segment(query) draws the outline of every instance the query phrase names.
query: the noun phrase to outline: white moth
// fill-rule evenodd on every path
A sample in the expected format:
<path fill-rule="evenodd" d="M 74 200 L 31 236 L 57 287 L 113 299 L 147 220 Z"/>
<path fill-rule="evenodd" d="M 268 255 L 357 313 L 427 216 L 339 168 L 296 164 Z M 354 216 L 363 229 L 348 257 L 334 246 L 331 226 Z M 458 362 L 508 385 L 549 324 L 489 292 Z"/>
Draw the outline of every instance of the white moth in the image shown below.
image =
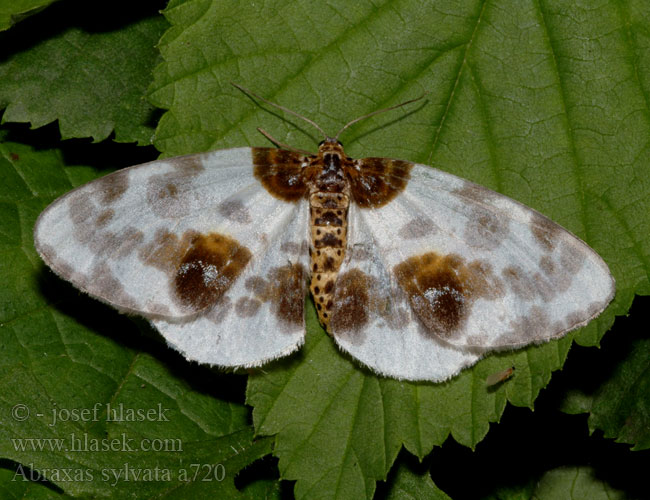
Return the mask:
<path fill-rule="evenodd" d="M 614 281 L 604 261 L 586 244 L 540 213 L 500 194 L 428 166 L 383 158 L 350 159 L 338 141 L 325 135 L 317 154 L 287 149 L 242 147 L 160 160 L 124 169 L 75 189 L 53 202 L 40 216 L 35 227 L 35 247 L 50 269 L 83 291 L 123 312 L 146 316 L 172 346 L 191 360 L 224 367 L 254 367 L 297 350 L 304 341 L 304 304 L 309 286 L 321 321 L 340 348 L 380 374 L 401 379 L 443 381 L 476 362 L 488 352 L 548 341 L 586 324 L 602 312 L 614 295 Z"/>

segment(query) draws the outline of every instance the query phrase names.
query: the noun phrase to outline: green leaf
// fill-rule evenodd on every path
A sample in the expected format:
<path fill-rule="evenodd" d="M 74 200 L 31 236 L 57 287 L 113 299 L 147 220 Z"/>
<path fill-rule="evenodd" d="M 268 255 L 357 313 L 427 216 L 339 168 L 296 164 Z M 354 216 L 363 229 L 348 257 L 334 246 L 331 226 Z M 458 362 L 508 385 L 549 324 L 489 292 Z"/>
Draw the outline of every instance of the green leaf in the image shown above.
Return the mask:
<path fill-rule="evenodd" d="M 0 0 L 0 31 L 9 29 L 14 24 L 24 19 L 41 11 L 56 0 Z"/>
<path fill-rule="evenodd" d="M 344 357 L 320 328 L 310 306 L 307 342 L 302 352 L 250 378 L 246 400 L 253 406 L 256 432 L 276 436 L 275 452 L 283 479 L 296 479 L 296 497 L 372 498 L 375 480 L 384 479 L 402 445 L 421 458 L 451 435 L 459 442 L 473 448 L 501 415 L 506 401 L 529 407 L 554 370 L 561 368 L 573 338 L 582 345 L 597 345 L 616 315 L 627 312 L 635 293 L 648 293 L 650 242 L 650 160 L 646 139 L 650 132 L 647 98 L 650 86 L 645 38 L 650 9 L 645 2 L 601 2 L 597 8 L 584 8 L 566 0 L 531 4 L 512 0 L 421 3 L 329 2 L 316 9 L 306 1 L 237 5 L 207 0 L 174 0 L 164 13 L 172 26 L 159 45 L 165 62 L 156 69 L 150 99 L 166 110 L 156 132 L 155 145 L 168 156 L 223 147 L 265 144 L 255 127 L 262 127 L 282 142 L 313 151 L 320 137 L 309 125 L 265 105 L 260 106 L 228 85 L 231 80 L 316 121 L 331 134 L 351 119 L 427 92 L 427 102 L 370 119 L 346 131 L 342 139 L 351 156 L 387 156 L 428 163 L 499 191 L 545 213 L 592 245 L 607 261 L 617 281 L 617 299 L 595 322 L 557 342 L 492 356 L 445 384 L 410 384 L 379 378 Z M 515 377 L 492 389 L 484 387 L 487 375 L 515 366 Z"/>
<path fill-rule="evenodd" d="M 63 496 L 52 489 L 46 484 L 36 482 L 19 475 L 17 476 L 15 471 L 4 469 L 0 469 L 0 497 L 4 499 L 19 500 L 19 499 L 28 498 L 31 500 L 57 500 Z"/>
<path fill-rule="evenodd" d="M 609 500 L 629 498 L 622 492 L 614 488 L 605 481 L 599 478 L 595 470 L 589 467 L 573 467 L 562 467 L 545 472 L 537 481 L 515 487 L 501 487 L 494 493 L 484 498 L 484 500 L 552 500 L 560 499 L 581 500 Z"/>
<path fill-rule="evenodd" d="M 247 402 L 254 407 L 254 423 L 258 433 L 277 436 L 275 451 L 283 478 L 297 480 L 296 493 L 297 498 L 312 497 L 315 490 L 326 492 L 340 491 L 342 497 L 372 497 L 374 481 L 384 479 L 402 445 L 419 457 L 427 455 L 434 445 L 440 446 L 450 434 L 460 443 L 473 447 L 487 434 L 490 421 L 496 421 L 503 411 L 509 391 L 532 406 L 531 381 L 542 387 L 541 374 L 545 372 L 547 382 L 552 368 L 560 366 L 570 342 L 567 338 L 555 344 L 549 356 L 548 346 L 538 347 L 514 354 L 491 356 L 445 384 L 408 383 L 378 377 L 344 357 L 322 330 L 314 328 L 308 331 L 306 343 L 299 354 L 270 366 L 249 378 Z M 490 374 L 507 365 L 517 367 L 513 378 L 499 387 L 487 388 L 485 381 Z M 308 321 L 314 324 L 315 314 L 310 307 Z"/>
<path fill-rule="evenodd" d="M 183 498 L 227 498 L 240 496 L 234 484 L 235 475 L 245 466 L 270 452 L 271 439 L 254 439 L 246 408 L 224 388 L 242 386 L 239 376 L 221 374 L 178 360 L 144 323 L 136 323 L 71 289 L 45 269 L 32 246 L 32 228 L 37 215 L 53 198 L 98 174 L 83 166 L 67 167 L 58 150 L 38 150 L 16 142 L 1 142 L 0 147 L 0 171 L 5 181 L 0 188 L 0 274 L 3 283 L 0 299 L 0 456 L 16 463 L 10 479 L 4 470 L 5 489 L 14 496 L 26 491 L 48 496 L 44 490 L 24 483 L 22 478 L 45 479 L 70 495 L 118 496 L 123 499 L 153 496 Z M 174 372 L 170 366 L 181 366 L 182 372 Z"/>
<path fill-rule="evenodd" d="M 611 500 L 627 498 L 624 493 L 613 488 L 606 483 L 598 479 L 590 467 L 564 467 L 549 471 L 541 478 L 531 498 L 538 500 L 554 500 L 560 498 L 575 500 Z"/>
<path fill-rule="evenodd" d="M 632 450 L 644 450 L 650 448 L 650 341 L 647 337 L 647 332 L 638 330 L 638 324 L 644 324 L 643 315 L 647 316 L 647 299 L 635 303 L 634 309 L 641 311 L 636 322 L 627 319 L 620 322 L 620 332 L 627 335 L 621 339 L 607 339 L 603 351 L 590 356 L 585 356 L 584 367 L 577 376 L 570 378 L 561 409 L 570 414 L 589 413 L 588 423 L 590 432 L 602 430 L 605 438 L 612 438 L 619 442 L 633 445 Z"/>
<path fill-rule="evenodd" d="M 171 25 L 159 45 L 165 62 L 155 69 L 149 97 L 166 110 L 156 132 L 155 144 L 166 156 L 220 147 L 267 143 L 254 129 L 261 125 L 281 141 L 312 150 L 321 137 L 304 122 L 265 106 L 259 107 L 228 84 L 232 80 L 315 120 L 332 133 L 350 119 L 428 92 L 426 102 L 370 119 L 346 131 L 343 140 L 352 156 L 390 156 L 431 164 L 497 190 L 542 211 L 587 241 L 607 260 L 617 280 L 617 301 L 595 322 L 559 342 L 491 356 L 445 384 L 412 384 L 379 378 L 342 355 L 319 327 L 310 305 L 305 350 L 252 376 L 246 394 L 253 406 L 256 434 L 273 434 L 281 477 L 294 480 L 298 497 L 370 498 L 377 480 L 385 479 L 401 447 L 422 458 L 448 437 L 473 448 L 500 417 L 507 402 L 531 407 L 540 390 L 563 364 L 573 339 L 584 345 L 597 345 L 616 315 L 626 313 L 635 294 L 648 294 L 649 220 L 648 95 L 650 91 L 647 28 L 650 8 L 646 1 L 604 2 L 584 7 L 568 0 L 526 3 L 515 0 L 420 2 L 325 2 L 317 7 L 306 1 L 247 4 L 199 0 L 172 0 L 165 13 Z M 241 402 L 212 389 L 232 385 L 237 379 L 187 365 L 161 345 L 159 336 L 70 289 L 44 270 L 31 246 L 31 225 L 46 202 L 98 173 L 84 167 L 65 167 L 59 152 L 9 144 L 2 149 L 0 195 L 0 378 L 1 382 L 0 456 L 41 471 L 66 493 L 102 495 L 109 489 L 105 480 L 70 482 L 52 472 L 63 467 L 118 470 L 127 460 L 142 470 L 156 462 L 178 471 L 182 465 L 167 454 L 64 453 L 16 451 L 12 438 L 69 437 L 73 430 L 94 437 L 179 437 L 188 446 L 183 464 L 207 461 L 226 465 L 227 480 L 219 484 L 119 482 L 118 495 L 234 495 L 233 477 L 242 466 L 269 451 L 268 440 L 252 441 Z M 115 126 L 117 139 L 147 141 L 146 114 L 136 107 L 155 57 L 153 31 L 142 27 L 146 44 L 134 42 L 136 27 L 147 26 L 147 18 L 94 31 L 70 20 L 58 27 L 37 16 L 3 35 L 0 92 L 5 122 L 23 117 L 35 127 L 59 118 L 63 136 L 106 137 Z M 174 423 L 64 422 L 52 428 L 39 419 L 18 424 L 9 413 L 17 397 L 32 409 L 83 408 L 114 401 L 140 408 L 158 402 L 171 405 Z M 488 375 L 515 366 L 515 376 L 492 389 L 484 385 Z M 254 484 L 243 494 L 274 490 L 268 481 Z M 81 69 L 62 73 L 56 64 Z M 96 87 L 102 91 L 99 99 L 91 99 Z"/>
<path fill-rule="evenodd" d="M 150 123 L 154 109 L 143 97 L 159 54 L 154 47 L 167 24 L 154 10 L 145 17 L 136 17 L 138 10 L 130 12 L 130 23 L 117 29 L 97 30 L 92 23 L 106 15 L 110 19 L 116 14 L 101 12 L 96 4 L 82 6 L 72 3 L 65 3 L 47 10 L 56 19 L 66 19 L 66 25 L 54 32 L 50 16 L 39 16 L 17 29 L 0 36 L 0 46 L 4 55 L 0 64 L 0 107 L 6 107 L 2 122 L 25 122 L 36 128 L 58 120 L 62 138 L 92 137 L 96 142 L 105 139 L 114 131 L 116 141 L 150 144 L 154 132 Z M 48 34 L 48 38 L 34 38 L 34 33 Z"/>
<path fill-rule="evenodd" d="M 394 481 L 387 496 L 387 500 L 450 500 L 448 496 L 438 488 L 434 484 L 428 474 L 418 475 L 409 470 L 406 466 L 402 464 L 397 469 Z"/>
<path fill-rule="evenodd" d="M 650 448 L 650 338 L 635 341 L 631 346 L 629 357 L 621 362 L 607 382 L 600 387 L 593 400 L 590 410 L 589 427 L 591 432 L 597 429 L 603 429 L 605 437 L 616 438 L 617 442 L 633 444 L 633 450 L 641 450 Z"/>

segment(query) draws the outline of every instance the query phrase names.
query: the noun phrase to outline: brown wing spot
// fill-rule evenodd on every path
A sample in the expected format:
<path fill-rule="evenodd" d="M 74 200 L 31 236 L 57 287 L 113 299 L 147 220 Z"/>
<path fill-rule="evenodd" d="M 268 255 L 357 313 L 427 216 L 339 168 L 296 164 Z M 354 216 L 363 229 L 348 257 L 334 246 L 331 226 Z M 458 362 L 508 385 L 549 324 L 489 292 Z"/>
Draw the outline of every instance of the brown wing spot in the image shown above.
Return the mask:
<path fill-rule="evenodd" d="M 287 264 L 286 266 L 278 267 L 271 272 L 270 279 L 271 283 L 275 283 L 275 292 L 273 295 L 273 311 L 279 320 L 294 326 L 302 326 L 305 307 L 305 297 L 307 290 L 307 274 L 302 264 Z"/>
<path fill-rule="evenodd" d="M 520 266 L 509 266 L 503 269 L 502 274 L 503 278 L 513 293 L 525 300 L 530 301 L 535 299 L 536 292 L 534 283 L 525 271 Z"/>
<path fill-rule="evenodd" d="M 76 235 L 81 241 L 87 241 L 81 233 L 81 232 L 93 235 L 96 231 L 94 224 L 90 223 L 89 216 L 93 216 L 96 212 L 96 208 L 91 199 L 90 195 L 87 193 L 74 192 L 70 198 L 68 211 L 70 219 L 71 219 L 77 230 Z"/>
<path fill-rule="evenodd" d="M 195 156 L 166 159 L 161 161 L 174 169 L 173 170 L 151 176 L 147 179 L 146 188 L 146 195 L 149 206 L 156 215 L 166 218 L 179 218 L 188 214 L 191 208 L 193 188 L 192 179 L 204 170 L 201 160 Z"/>
<path fill-rule="evenodd" d="M 551 269 L 551 261 L 543 259 L 540 262 L 543 273 L 537 272 L 528 272 L 518 266 L 510 266 L 505 268 L 502 272 L 502 277 L 512 292 L 523 300 L 528 301 L 532 301 L 539 297 L 545 301 L 551 300 L 557 293 L 568 289 L 571 283 L 572 276 L 560 270 L 555 266 Z"/>
<path fill-rule="evenodd" d="M 557 271 L 555 263 L 548 255 L 545 255 L 540 258 L 539 267 L 542 272 L 546 275 L 550 276 L 556 273 Z"/>
<path fill-rule="evenodd" d="M 131 254 L 135 249 L 139 247 L 144 239 L 144 233 L 132 227 L 126 227 L 115 239 L 115 243 L 113 253 L 114 256 L 118 258 L 123 258 Z"/>
<path fill-rule="evenodd" d="M 472 211 L 464 231 L 464 237 L 466 242 L 471 246 L 485 250 L 493 250 L 499 246 L 507 239 L 509 232 L 509 220 L 505 218 L 499 217 L 490 211 L 479 208 L 477 208 Z"/>
<path fill-rule="evenodd" d="M 564 243 L 559 249 L 560 254 L 559 259 L 564 273 L 571 278 L 581 269 L 585 262 L 585 255 L 583 249 L 568 243 Z"/>
<path fill-rule="evenodd" d="M 250 291 L 257 295 L 263 295 L 267 289 L 269 285 L 268 281 L 263 278 L 258 276 L 253 276 L 255 277 L 250 277 L 246 279 L 245 284 L 245 288 Z"/>
<path fill-rule="evenodd" d="M 424 254 L 412 257 L 395 266 L 394 272 L 399 284 L 408 296 L 413 310 L 421 321 L 428 333 L 444 338 L 451 338 L 459 332 L 471 309 L 472 302 L 479 297 L 493 297 L 502 289 L 487 264 L 477 261 L 468 264 L 458 255 L 441 255 L 434 252 Z"/>
<path fill-rule="evenodd" d="M 383 206 L 388 203 L 404 190 L 410 178 L 410 174 L 413 164 L 409 162 L 384 158 L 367 158 L 357 160 L 349 165 L 344 163 L 345 171 L 350 183 L 352 197 L 360 208 L 375 208 Z"/>
<path fill-rule="evenodd" d="M 168 158 L 163 161 L 171 165 L 175 169 L 178 174 L 183 174 L 184 176 L 193 177 L 205 170 L 205 168 L 200 158 L 201 155 L 193 155 L 189 156 L 184 156 Z"/>
<path fill-rule="evenodd" d="M 549 333 L 552 333 L 550 319 L 547 312 L 539 306 L 532 306 L 526 315 L 512 320 L 510 324 L 512 330 L 500 337 L 501 344 L 522 345 L 549 339 Z M 559 334 L 562 330 L 554 333 Z"/>
<path fill-rule="evenodd" d="M 182 257 L 186 251 L 191 238 L 198 235 L 198 233 L 192 232 L 186 232 L 181 239 L 176 235 L 166 230 L 162 229 L 156 232 L 152 241 L 139 250 L 139 257 L 142 262 L 147 265 L 152 266 L 160 270 L 171 274 L 175 273 L 180 263 Z"/>
<path fill-rule="evenodd" d="M 246 297 L 241 297 L 237 302 L 235 306 L 235 310 L 238 316 L 243 318 L 255 316 L 260 308 L 261 304 L 259 300 Z"/>
<path fill-rule="evenodd" d="M 241 200 L 227 200 L 218 205 L 218 212 L 229 220 L 243 224 L 249 224 L 252 222 L 252 218 L 247 208 Z"/>
<path fill-rule="evenodd" d="M 101 178 L 95 182 L 95 186 L 97 186 L 97 194 L 100 194 L 101 203 L 106 204 L 112 204 L 121 198 L 123 194 L 127 191 L 129 184 L 128 172 L 124 171 L 118 171 Z"/>
<path fill-rule="evenodd" d="M 165 176 L 161 175 L 159 176 L 155 176 L 150 179 L 150 189 L 148 194 L 151 201 L 158 200 L 163 200 L 167 198 L 176 198 L 179 192 L 178 188 L 173 182 L 165 182 Z"/>
<path fill-rule="evenodd" d="M 331 326 L 333 334 L 338 336 L 341 335 L 347 338 L 358 336 L 369 319 L 369 291 L 371 278 L 360 270 L 355 268 L 339 276 L 336 285 L 333 308 L 331 312 Z"/>
<path fill-rule="evenodd" d="M 485 187 L 466 181 L 462 188 L 454 190 L 453 193 L 461 197 L 479 204 L 483 204 L 488 203 L 497 198 L 503 196 Z"/>
<path fill-rule="evenodd" d="M 137 300 L 127 292 L 122 284 L 113 274 L 108 264 L 104 262 L 101 262 L 92 268 L 89 274 L 89 278 L 86 283 L 88 293 L 101 297 L 110 297 L 112 302 L 119 305 L 121 308 L 125 308 L 136 312 L 140 307 Z"/>
<path fill-rule="evenodd" d="M 267 191 L 275 197 L 288 202 L 296 202 L 305 196 L 307 192 L 307 187 L 303 165 L 306 161 L 305 157 L 295 152 L 272 148 L 253 148 L 252 152 L 254 176 L 259 180 Z"/>
<path fill-rule="evenodd" d="M 208 319 L 215 324 L 221 323 L 228 315 L 233 306 L 231 299 L 226 295 L 222 295 L 220 299 L 215 303 L 215 305 L 205 312 L 204 317 Z"/>
<path fill-rule="evenodd" d="M 487 297 L 494 299 L 501 298 L 505 295 L 505 285 L 501 279 L 496 276 L 493 272 L 491 264 L 487 261 L 483 260 L 474 260 L 469 263 L 468 267 L 471 273 L 475 277 L 474 286 L 476 296 Z"/>
<path fill-rule="evenodd" d="M 89 247 L 98 255 L 104 256 L 108 259 L 118 259 L 126 257 L 139 247 L 144 239 L 144 234 L 140 231 L 131 227 L 121 228 L 120 233 L 115 233 L 108 231 L 101 234 L 98 238 L 88 242 Z"/>
<path fill-rule="evenodd" d="M 190 209 L 190 198 L 178 195 L 183 192 L 182 183 L 187 182 L 183 174 L 175 172 L 151 176 L 147 181 L 146 190 L 147 202 L 154 213 L 160 217 L 167 218 L 179 218 L 188 214 Z"/>
<path fill-rule="evenodd" d="M 216 233 L 211 233 L 206 235 L 199 234 L 191 237 L 187 249 L 183 255 L 175 276 L 175 290 L 178 298 L 185 305 L 197 311 L 202 310 L 216 303 L 219 299 L 234 282 L 245 267 L 252 256 L 251 252 L 230 237 Z"/>
<path fill-rule="evenodd" d="M 534 213 L 534 214 L 530 222 L 532 234 L 538 242 L 545 250 L 550 251 L 554 249 L 556 242 L 556 238 L 561 229 L 556 223 L 539 213 Z"/>
<path fill-rule="evenodd" d="M 402 227 L 399 232 L 400 236 L 406 239 L 418 239 L 428 235 L 434 234 L 437 230 L 436 226 L 429 218 L 419 217 L 413 219 Z"/>
<path fill-rule="evenodd" d="M 301 326 L 303 322 L 304 303 L 307 287 L 307 271 L 301 264 L 288 264 L 282 267 L 272 268 L 266 278 L 257 277 L 249 278 L 244 285 L 254 292 L 256 301 L 271 302 L 271 310 L 280 322 L 294 326 Z"/>
<path fill-rule="evenodd" d="M 281 251 L 288 253 L 292 255 L 303 255 L 306 253 L 310 253 L 311 249 L 307 241 L 303 240 L 301 243 L 286 241 L 282 243 L 280 247 Z"/>
<path fill-rule="evenodd" d="M 131 227 L 121 227 L 118 233 L 101 229 L 112 220 L 113 212 L 111 208 L 100 211 L 92 202 L 89 195 L 75 193 L 70 200 L 69 214 L 74 226 L 73 234 L 76 240 L 86 246 L 95 254 L 107 260 L 123 258 L 139 247 L 144 239 L 144 233 Z"/>
<path fill-rule="evenodd" d="M 110 209 L 106 209 L 101 212 L 97 217 L 95 223 L 98 227 L 101 227 L 106 225 L 110 222 L 114 215 L 114 210 Z"/>

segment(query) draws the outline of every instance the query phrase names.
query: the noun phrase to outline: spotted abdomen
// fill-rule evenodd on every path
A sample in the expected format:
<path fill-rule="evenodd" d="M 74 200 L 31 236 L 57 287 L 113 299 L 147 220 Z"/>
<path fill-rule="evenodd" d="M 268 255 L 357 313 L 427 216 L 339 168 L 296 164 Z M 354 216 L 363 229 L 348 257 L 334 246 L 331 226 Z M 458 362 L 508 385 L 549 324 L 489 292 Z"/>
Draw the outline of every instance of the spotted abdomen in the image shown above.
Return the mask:
<path fill-rule="evenodd" d="M 314 299 L 321 324 L 329 331 L 330 314 L 333 303 L 334 285 L 341 265 L 345 256 L 345 251 L 347 244 L 347 218 L 349 203 L 349 196 L 341 193 L 316 192 L 310 195 L 311 243 L 310 249 L 311 261 L 311 282 L 310 289 Z"/>

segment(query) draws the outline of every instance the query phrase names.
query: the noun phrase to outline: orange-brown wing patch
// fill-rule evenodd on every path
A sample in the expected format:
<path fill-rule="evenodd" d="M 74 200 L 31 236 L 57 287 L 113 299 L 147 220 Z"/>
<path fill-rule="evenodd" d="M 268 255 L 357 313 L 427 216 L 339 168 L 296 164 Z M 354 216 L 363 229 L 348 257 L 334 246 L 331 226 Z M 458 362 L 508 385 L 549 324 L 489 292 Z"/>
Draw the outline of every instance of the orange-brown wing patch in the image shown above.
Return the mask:
<path fill-rule="evenodd" d="M 406 293 L 414 311 L 426 329 L 430 333 L 444 339 L 451 339 L 462 332 L 462 327 L 470 312 L 472 303 L 477 298 L 487 296 L 496 297 L 503 294 L 503 285 L 492 272 L 488 264 L 480 261 L 467 262 L 458 255 L 440 255 L 433 251 L 407 259 L 394 267 L 394 272 L 399 284 Z"/>
<path fill-rule="evenodd" d="M 215 304 L 230 287 L 247 265 L 252 256 L 249 250 L 230 237 L 217 233 L 205 234 L 195 234 L 185 238 L 180 247 L 186 247 L 181 257 L 175 274 L 174 283 L 176 294 L 181 303 L 195 311 L 199 311 Z M 170 254 L 174 256 L 174 250 L 170 249 Z"/>
<path fill-rule="evenodd" d="M 195 231 L 187 231 L 180 237 L 166 230 L 159 230 L 151 242 L 140 250 L 139 257 L 146 264 L 154 267 L 170 275 L 175 296 L 179 303 L 192 311 L 197 312 L 214 305 L 220 300 L 246 266 L 252 255 L 249 250 L 230 237 L 218 233 L 202 234 Z"/>
<path fill-rule="evenodd" d="M 273 148 L 252 148 L 253 165 L 255 178 L 259 180 L 267 191 L 276 198 L 289 202 L 297 202 L 306 195 L 308 188 L 305 177 L 303 167 L 308 160 L 305 156 L 295 152 Z"/>
<path fill-rule="evenodd" d="M 384 206 L 404 190 L 410 178 L 410 171 L 413 166 L 410 162 L 385 158 L 366 158 L 357 160 L 352 163 L 353 167 L 345 166 L 346 174 L 350 181 L 351 195 L 358 206 L 362 208 L 376 208 Z"/>

